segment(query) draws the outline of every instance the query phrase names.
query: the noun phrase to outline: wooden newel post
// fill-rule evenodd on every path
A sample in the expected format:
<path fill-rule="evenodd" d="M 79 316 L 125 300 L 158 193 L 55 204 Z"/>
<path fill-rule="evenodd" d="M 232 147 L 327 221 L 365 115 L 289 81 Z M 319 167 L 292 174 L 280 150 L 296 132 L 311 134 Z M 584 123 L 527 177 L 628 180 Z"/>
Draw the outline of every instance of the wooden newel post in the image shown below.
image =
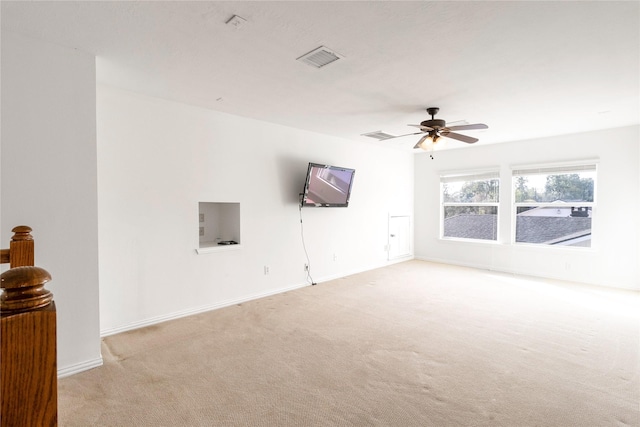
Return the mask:
<path fill-rule="evenodd" d="M 1 263 L 9 263 L 11 268 L 23 266 L 34 266 L 34 243 L 32 235 L 30 234 L 32 230 L 30 226 L 16 226 L 12 230 L 14 234 L 10 243 L 10 248 L 1 250 L 0 253 Z"/>
<path fill-rule="evenodd" d="M 53 296 L 44 286 L 51 278 L 48 272 L 42 268 L 31 266 L 23 266 L 9 269 L 0 275 L 0 287 L 4 291 L 0 297 L 0 318 L 1 322 L 0 339 L 1 344 L 0 363 L 1 402 L 0 422 L 2 427 L 17 426 L 57 426 L 57 371 L 56 348 L 56 311 Z M 12 240 L 10 257 L 12 262 L 14 257 Z"/>

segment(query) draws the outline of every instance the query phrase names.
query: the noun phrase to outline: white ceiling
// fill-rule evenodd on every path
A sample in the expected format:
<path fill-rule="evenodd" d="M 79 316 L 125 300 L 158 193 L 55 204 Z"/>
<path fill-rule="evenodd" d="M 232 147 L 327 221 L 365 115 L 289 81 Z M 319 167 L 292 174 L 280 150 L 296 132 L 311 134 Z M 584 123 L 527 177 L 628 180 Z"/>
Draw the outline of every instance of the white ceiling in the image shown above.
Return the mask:
<path fill-rule="evenodd" d="M 440 106 L 439 119 L 488 124 L 490 130 L 461 132 L 481 139 L 477 145 L 640 124 L 640 2 L 588 2 L 584 1 L 526 2 L 452 1 L 448 2 L 352 1 L 108 2 L 1 2 L 2 29 L 40 38 L 97 55 L 97 81 L 141 93 L 265 121 L 354 140 L 411 150 L 418 137 L 412 136 L 381 142 L 359 135 L 378 130 L 397 135 L 414 131 L 405 125 L 427 119 L 426 107 Z M 345 57 L 318 70 L 295 59 L 323 44 Z M 239 29 L 225 23 L 235 14 L 247 20 Z M 452 140 L 451 148 L 465 145 Z"/>

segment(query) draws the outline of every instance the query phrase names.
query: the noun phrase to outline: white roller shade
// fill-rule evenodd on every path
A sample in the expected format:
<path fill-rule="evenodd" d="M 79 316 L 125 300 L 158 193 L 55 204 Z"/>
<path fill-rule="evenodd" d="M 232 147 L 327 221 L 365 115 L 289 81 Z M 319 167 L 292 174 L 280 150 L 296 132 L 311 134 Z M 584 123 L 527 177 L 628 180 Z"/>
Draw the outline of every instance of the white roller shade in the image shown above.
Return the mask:
<path fill-rule="evenodd" d="M 487 171 L 474 173 L 452 174 L 444 174 L 440 176 L 440 182 L 443 183 L 461 182 L 468 181 L 483 181 L 495 179 L 499 179 L 499 171 L 495 170 L 496 171 Z"/>
<path fill-rule="evenodd" d="M 596 172 L 596 166 L 595 162 L 590 164 L 574 165 L 564 165 L 541 167 L 524 167 L 512 170 L 512 176 L 538 175 L 565 174 L 584 172 Z"/>

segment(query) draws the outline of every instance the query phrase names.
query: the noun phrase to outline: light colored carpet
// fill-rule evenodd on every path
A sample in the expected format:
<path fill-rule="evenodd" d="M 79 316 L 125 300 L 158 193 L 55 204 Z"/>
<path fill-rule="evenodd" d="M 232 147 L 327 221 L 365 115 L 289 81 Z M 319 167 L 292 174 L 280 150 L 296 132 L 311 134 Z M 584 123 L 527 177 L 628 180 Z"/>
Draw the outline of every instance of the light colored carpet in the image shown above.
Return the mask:
<path fill-rule="evenodd" d="M 640 294 L 509 275 L 419 261 L 410 261 L 262 299 L 105 338 L 103 342 L 104 366 L 59 380 L 59 418 L 61 426 L 560 426 L 640 426 Z"/>

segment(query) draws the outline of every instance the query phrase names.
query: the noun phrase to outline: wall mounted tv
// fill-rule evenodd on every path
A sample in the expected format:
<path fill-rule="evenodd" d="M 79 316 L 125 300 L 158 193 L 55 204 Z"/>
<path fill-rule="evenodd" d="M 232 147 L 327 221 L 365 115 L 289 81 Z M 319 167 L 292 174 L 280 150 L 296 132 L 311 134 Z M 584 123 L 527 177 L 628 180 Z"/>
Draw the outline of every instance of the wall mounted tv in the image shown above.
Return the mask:
<path fill-rule="evenodd" d="M 349 203 L 351 190 L 354 178 L 355 170 L 341 167 L 314 163 L 309 163 L 303 192 L 302 194 L 301 205 L 309 207 L 347 207 Z"/>

